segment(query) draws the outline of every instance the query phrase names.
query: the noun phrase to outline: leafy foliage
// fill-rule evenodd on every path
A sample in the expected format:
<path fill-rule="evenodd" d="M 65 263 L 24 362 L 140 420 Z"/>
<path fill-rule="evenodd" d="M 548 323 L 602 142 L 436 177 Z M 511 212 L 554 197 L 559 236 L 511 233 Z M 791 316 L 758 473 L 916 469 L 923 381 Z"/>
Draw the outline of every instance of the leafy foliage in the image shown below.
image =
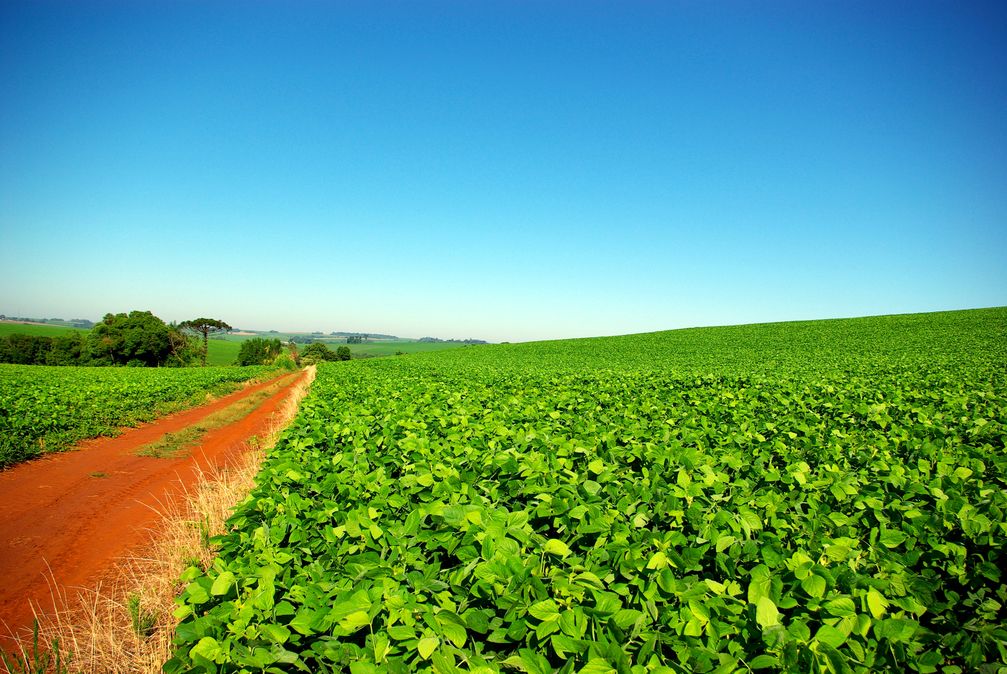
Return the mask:
<path fill-rule="evenodd" d="M 217 319 L 203 317 L 184 321 L 178 324 L 178 328 L 184 331 L 190 331 L 202 335 L 203 341 L 203 347 L 201 363 L 205 368 L 208 349 L 208 338 L 210 334 L 214 334 L 226 332 L 230 332 L 233 328 L 224 321 Z"/>
<path fill-rule="evenodd" d="M 223 393 L 234 389 L 237 383 L 265 374 L 268 368 L 134 369 L 1 365 L 0 370 L 0 468 L 37 456 L 43 452 L 64 449 L 83 439 L 104 435 L 115 435 L 119 427 L 135 425 L 172 411 L 193 405 L 205 399 L 207 393 Z"/>
<path fill-rule="evenodd" d="M 283 346 L 279 339 L 252 338 L 242 342 L 237 359 L 237 364 L 241 366 L 254 365 L 263 365 L 269 363 L 277 357 L 283 350 Z"/>
<path fill-rule="evenodd" d="M 185 364 L 174 357 L 176 353 L 175 341 L 181 337 L 176 330 L 148 311 L 133 311 L 129 313 L 109 314 L 87 334 L 74 330 L 55 336 L 14 333 L 0 338 L 0 363 L 36 365 L 87 365 L 98 366 L 125 365 L 158 366 L 170 364 Z"/>
<path fill-rule="evenodd" d="M 166 364 L 172 351 L 170 336 L 171 328 L 159 318 L 148 311 L 132 311 L 128 313 L 106 314 L 101 322 L 95 325 L 88 336 L 89 365 L 120 365 L 133 363 L 148 366 L 156 366 Z"/>
<path fill-rule="evenodd" d="M 313 364 L 321 362 L 343 361 L 351 359 L 351 353 L 349 347 L 345 346 L 340 346 L 334 351 L 323 343 L 319 342 L 315 342 L 306 347 L 301 356 L 302 363 L 307 364 Z"/>
<path fill-rule="evenodd" d="M 490 347 L 321 367 L 312 392 L 262 469 L 256 489 L 230 520 L 233 531 L 217 540 L 222 552 L 209 571 L 189 569 L 179 603 L 176 653 L 165 671 L 538 672 L 735 672 L 995 671 L 1007 658 L 1007 555 L 1003 546 L 1007 531 L 1007 310 L 999 310 L 674 332 L 618 338 Z"/>

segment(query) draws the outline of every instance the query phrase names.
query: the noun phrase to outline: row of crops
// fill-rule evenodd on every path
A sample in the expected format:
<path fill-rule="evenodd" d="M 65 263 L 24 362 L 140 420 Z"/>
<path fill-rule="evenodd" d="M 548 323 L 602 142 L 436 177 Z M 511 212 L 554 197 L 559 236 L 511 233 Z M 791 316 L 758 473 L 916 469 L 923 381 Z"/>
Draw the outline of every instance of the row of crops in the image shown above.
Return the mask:
<path fill-rule="evenodd" d="M 546 672 L 619 673 L 786 671 L 998 672 L 1007 660 L 1007 455 L 1007 311 L 1001 310 L 659 333 L 631 337 L 474 348 L 388 360 L 321 365 L 311 394 L 265 464 L 252 495 L 237 510 L 211 569 L 189 568 L 179 603 L 176 654 L 164 669 L 169 672 Z"/>
<path fill-rule="evenodd" d="M 163 368 L 115 368 L 0 365 L 0 468 L 32 458 L 46 451 L 57 451 L 71 446 L 82 439 L 115 434 L 120 427 L 134 425 L 206 400 L 207 394 L 222 394 L 235 389 L 239 383 L 262 376 L 269 370 L 265 367 Z"/>

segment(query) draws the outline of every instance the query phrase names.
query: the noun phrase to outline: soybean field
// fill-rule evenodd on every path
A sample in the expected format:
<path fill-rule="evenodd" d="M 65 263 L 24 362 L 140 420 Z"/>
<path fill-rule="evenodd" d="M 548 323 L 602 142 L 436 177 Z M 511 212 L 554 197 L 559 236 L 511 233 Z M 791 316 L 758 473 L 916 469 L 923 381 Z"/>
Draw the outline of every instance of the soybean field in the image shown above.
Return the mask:
<path fill-rule="evenodd" d="M 59 367 L 0 364 L 0 468 L 36 457 L 45 452 L 65 450 L 80 440 L 105 435 L 115 435 L 122 426 L 134 426 L 162 415 L 206 401 L 208 395 L 221 395 L 234 390 L 243 382 L 267 374 L 269 367 L 147 368 Z"/>
<path fill-rule="evenodd" d="M 311 394 L 262 467 L 255 490 L 230 519 L 231 532 L 217 539 L 220 555 L 209 569 L 192 566 L 182 579 L 175 652 L 166 672 L 497 672 L 619 674 L 686 672 L 998 672 L 1007 664 L 1007 455 L 1007 310 L 1003 309 L 685 330 L 620 337 L 479 347 L 389 359 L 321 364 Z"/>

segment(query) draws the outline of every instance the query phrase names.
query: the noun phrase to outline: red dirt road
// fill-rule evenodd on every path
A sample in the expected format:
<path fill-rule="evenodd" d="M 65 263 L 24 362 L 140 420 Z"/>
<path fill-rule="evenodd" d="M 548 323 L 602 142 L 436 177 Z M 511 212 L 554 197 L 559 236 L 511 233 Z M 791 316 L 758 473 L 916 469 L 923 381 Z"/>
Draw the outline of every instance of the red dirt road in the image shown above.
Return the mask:
<path fill-rule="evenodd" d="M 10 646 L 9 634 L 29 628 L 33 620 L 32 602 L 44 611 L 52 608 L 51 580 L 62 588 L 89 587 L 99 582 L 119 558 L 144 546 L 159 519 L 158 505 L 193 483 L 200 470 L 223 465 L 254 436 L 264 436 L 270 429 L 272 418 L 293 387 L 308 375 L 288 374 L 250 386 L 204 406 L 173 414 L 115 437 L 86 441 L 75 451 L 55 454 L 0 472 L 0 647 Z M 208 432 L 190 456 L 172 459 L 136 456 L 137 449 L 169 432 L 176 432 L 276 382 L 286 376 L 282 388 L 239 422 Z"/>

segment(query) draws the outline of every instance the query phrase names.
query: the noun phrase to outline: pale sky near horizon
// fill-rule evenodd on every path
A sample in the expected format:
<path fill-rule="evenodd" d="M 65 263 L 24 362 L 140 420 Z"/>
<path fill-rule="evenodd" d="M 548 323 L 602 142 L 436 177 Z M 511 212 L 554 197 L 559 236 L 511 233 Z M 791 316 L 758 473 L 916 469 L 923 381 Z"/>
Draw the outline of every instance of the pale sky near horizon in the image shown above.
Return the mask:
<path fill-rule="evenodd" d="M 347 331 L 512 341 L 631 333 L 694 326 L 1007 305 L 1007 4 L 1000 2 L 585 2 L 8 2 L 0 5 L 0 314 L 99 319 L 105 313 L 147 308 L 168 321 L 208 315 L 248 329 Z"/>

